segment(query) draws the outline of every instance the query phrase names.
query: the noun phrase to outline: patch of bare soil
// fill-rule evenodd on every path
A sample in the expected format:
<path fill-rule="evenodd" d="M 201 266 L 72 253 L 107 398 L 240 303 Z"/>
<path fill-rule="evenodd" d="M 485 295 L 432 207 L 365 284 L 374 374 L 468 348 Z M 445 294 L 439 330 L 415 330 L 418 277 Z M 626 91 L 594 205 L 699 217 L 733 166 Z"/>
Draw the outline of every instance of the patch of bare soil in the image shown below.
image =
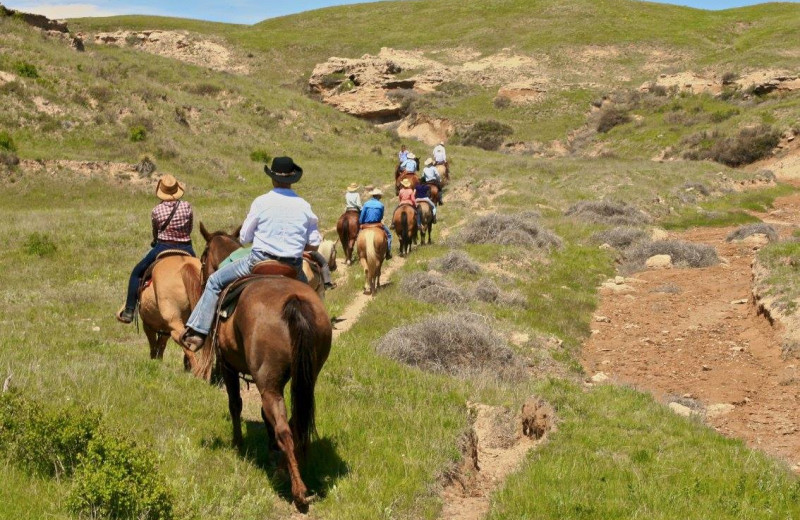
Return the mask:
<path fill-rule="evenodd" d="M 120 47 L 131 47 L 150 53 L 216 70 L 242 74 L 246 74 L 250 71 L 247 66 L 239 61 L 231 50 L 219 42 L 183 31 L 172 31 L 148 30 L 139 32 L 131 31 L 122 31 L 97 33 L 94 37 L 94 43 L 100 45 L 112 45 Z"/>
<path fill-rule="evenodd" d="M 23 174 L 44 174 L 52 176 L 73 175 L 102 178 L 130 184 L 144 185 L 155 182 L 147 176 L 141 176 L 135 164 L 105 161 L 50 160 L 24 160 L 20 161 L 19 167 Z"/>
<path fill-rule="evenodd" d="M 749 241 L 729 243 L 724 240 L 732 228 L 693 230 L 671 237 L 715 246 L 723 261 L 720 265 L 701 269 L 666 269 L 645 271 L 622 281 L 623 290 L 615 290 L 616 283 L 604 284 L 590 339 L 583 346 L 583 366 L 595 383 L 608 379 L 650 391 L 660 400 L 690 402 L 694 407 L 671 405 L 678 412 L 699 413 L 708 424 L 723 434 L 743 439 L 749 445 L 785 460 L 797 470 L 800 463 L 800 375 L 796 361 L 785 361 L 781 356 L 782 330 L 760 315 L 751 298 L 751 266 L 754 256 L 754 245 Z M 777 200 L 772 221 L 785 225 L 796 223 L 798 196 Z"/>
<path fill-rule="evenodd" d="M 467 403 L 470 413 L 474 418 L 473 426 L 464 439 L 462 450 L 464 457 L 462 465 L 446 475 L 446 484 L 441 494 L 443 505 L 440 518 L 444 520 L 476 520 L 482 518 L 489 510 L 491 495 L 509 475 L 519 468 L 528 452 L 546 439 L 547 433 L 554 428 L 554 414 L 550 405 L 532 396 L 525 404 L 519 416 L 505 408 L 476 403 Z"/>
<path fill-rule="evenodd" d="M 399 137 L 404 138 L 413 138 L 423 142 L 430 146 L 434 146 L 441 142 L 445 142 L 455 131 L 455 125 L 446 119 L 433 118 L 428 116 L 418 114 L 412 117 L 406 118 L 399 124 L 396 130 Z"/>
<path fill-rule="evenodd" d="M 756 162 L 746 168 L 751 171 L 768 170 L 773 172 L 777 178 L 786 181 L 800 181 L 800 136 L 794 135 L 793 131 L 789 131 L 784 133 L 772 157 Z"/>

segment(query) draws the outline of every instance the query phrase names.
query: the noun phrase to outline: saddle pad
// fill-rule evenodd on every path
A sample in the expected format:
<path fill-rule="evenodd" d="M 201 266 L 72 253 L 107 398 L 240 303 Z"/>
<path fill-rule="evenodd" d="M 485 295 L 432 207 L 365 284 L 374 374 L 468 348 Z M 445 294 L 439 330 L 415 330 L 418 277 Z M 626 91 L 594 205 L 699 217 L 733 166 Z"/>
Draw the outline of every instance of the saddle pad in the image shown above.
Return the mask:
<path fill-rule="evenodd" d="M 242 258 L 249 256 L 252 249 L 252 246 L 248 247 L 242 247 L 233 251 L 230 255 L 221 262 L 220 263 L 218 268 L 221 268 Z"/>

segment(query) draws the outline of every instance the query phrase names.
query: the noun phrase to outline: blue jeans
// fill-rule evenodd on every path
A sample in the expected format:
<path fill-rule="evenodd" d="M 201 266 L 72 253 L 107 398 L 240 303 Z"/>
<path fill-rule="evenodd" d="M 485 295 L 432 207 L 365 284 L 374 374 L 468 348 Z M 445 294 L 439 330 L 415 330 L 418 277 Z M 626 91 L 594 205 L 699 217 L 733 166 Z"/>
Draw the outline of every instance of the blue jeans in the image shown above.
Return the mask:
<path fill-rule="evenodd" d="M 157 256 L 163 251 L 176 249 L 185 251 L 189 253 L 193 256 L 196 256 L 191 243 L 179 244 L 166 244 L 162 242 L 157 242 L 156 244 L 132 270 L 129 280 L 125 306 L 127 310 L 133 311 L 136 305 L 138 289 L 142 277 L 149 266 L 155 261 Z"/>
<path fill-rule="evenodd" d="M 387 247 L 388 251 L 391 251 L 392 245 L 392 234 L 389 229 L 385 224 L 383 224 L 383 228 L 387 236 Z"/>
<path fill-rule="evenodd" d="M 253 268 L 258 262 L 271 259 L 261 251 L 252 250 L 250 255 L 227 265 L 214 273 L 208 279 L 203 293 L 185 326 L 203 334 L 208 334 L 213 324 L 219 295 L 226 286 L 236 280 L 251 273 Z M 302 270 L 302 259 L 296 259 L 292 266 L 298 273 L 297 280 L 308 282 Z"/>

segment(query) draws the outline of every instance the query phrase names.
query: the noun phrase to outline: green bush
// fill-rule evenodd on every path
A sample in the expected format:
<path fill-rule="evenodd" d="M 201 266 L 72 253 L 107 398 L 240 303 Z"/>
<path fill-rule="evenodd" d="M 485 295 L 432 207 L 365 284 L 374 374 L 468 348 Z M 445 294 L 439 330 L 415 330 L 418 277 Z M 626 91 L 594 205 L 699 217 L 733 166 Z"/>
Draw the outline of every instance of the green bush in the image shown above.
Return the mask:
<path fill-rule="evenodd" d="M 272 160 L 272 156 L 266 151 L 257 149 L 258 150 L 253 150 L 250 154 L 250 159 L 255 162 L 267 164 Z"/>
<path fill-rule="evenodd" d="M 602 112 L 598 121 L 597 127 L 597 131 L 601 133 L 606 133 L 616 126 L 630 122 L 631 118 L 627 112 L 618 108 L 610 107 Z"/>
<path fill-rule="evenodd" d="M 37 256 L 41 258 L 49 257 L 55 254 L 57 249 L 56 245 L 48 235 L 43 233 L 35 232 L 28 236 L 24 244 L 24 250 L 26 254 L 33 256 Z"/>
<path fill-rule="evenodd" d="M 213 96 L 217 94 L 222 91 L 222 88 L 216 85 L 209 83 L 198 83 L 200 84 L 191 85 L 187 86 L 186 90 L 191 93 L 196 95 L 205 96 Z"/>
<path fill-rule="evenodd" d="M 76 406 L 54 409 L 48 409 L 14 391 L 0 394 L 0 450 L 5 451 L 8 457 L 34 472 L 45 475 L 58 476 L 73 473 L 78 464 L 79 458 L 86 450 L 89 443 L 95 436 L 100 419 L 99 414 L 91 410 Z"/>
<path fill-rule="evenodd" d="M 171 519 L 173 515 L 172 497 L 165 479 L 159 472 L 155 455 L 150 451 L 138 446 L 134 442 L 101 434 L 89 443 L 87 453 L 81 459 L 68 500 L 68 508 L 76 514 L 93 518 L 164 520 Z"/>
<path fill-rule="evenodd" d="M 9 152 L 17 152 L 17 147 L 11 135 L 6 131 L 0 131 L 0 148 Z"/>
<path fill-rule="evenodd" d="M 20 61 L 14 64 L 14 69 L 19 76 L 34 79 L 39 77 L 38 71 L 34 65 L 29 63 Z"/>
<path fill-rule="evenodd" d="M 496 150 L 503 142 L 505 138 L 513 134 L 513 128 L 505 124 L 492 120 L 484 120 L 477 122 L 461 136 L 461 144 L 468 146 L 473 146 L 488 150 Z"/>
<path fill-rule="evenodd" d="M 144 141 L 147 137 L 147 130 L 144 126 L 140 125 L 135 125 L 129 128 L 129 137 L 130 141 L 135 142 L 140 142 Z"/>

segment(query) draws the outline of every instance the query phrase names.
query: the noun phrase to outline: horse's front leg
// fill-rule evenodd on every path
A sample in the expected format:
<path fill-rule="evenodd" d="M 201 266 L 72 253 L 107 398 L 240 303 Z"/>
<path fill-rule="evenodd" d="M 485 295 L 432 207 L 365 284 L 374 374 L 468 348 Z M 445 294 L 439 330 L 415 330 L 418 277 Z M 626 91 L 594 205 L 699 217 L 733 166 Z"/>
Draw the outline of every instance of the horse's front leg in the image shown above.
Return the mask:
<path fill-rule="evenodd" d="M 228 396 L 229 411 L 232 419 L 233 437 L 233 445 L 238 448 L 243 447 L 243 441 L 241 427 L 241 421 L 242 401 L 240 393 L 240 385 L 239 376 L 237 372 L 225 364 L 223 359 L 221 372 Z"/>

